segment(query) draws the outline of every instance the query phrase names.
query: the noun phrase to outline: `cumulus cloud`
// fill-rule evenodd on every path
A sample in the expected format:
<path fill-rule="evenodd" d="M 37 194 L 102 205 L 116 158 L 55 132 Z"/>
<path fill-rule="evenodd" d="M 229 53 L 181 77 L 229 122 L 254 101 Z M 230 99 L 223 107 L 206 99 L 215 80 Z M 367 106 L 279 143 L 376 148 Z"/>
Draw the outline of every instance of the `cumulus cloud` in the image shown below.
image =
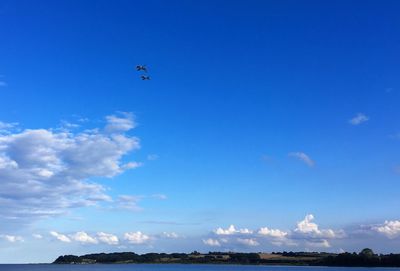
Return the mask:
<path fill-rule="evenodd" d="M 135 212 L 141 211 L 144 209 L 138 205 L 143 200 L 147 199 L 160 200 L 166 200 L 167 196 L 163 194 L 155 194 L 151 195 L 119 195 L 115 201 L 113 206 L 112 209 L 116 208 Z"/>
<path fill-rule="evenodd" d="M 209 239 L 204 239 L 202 240 L 205 245 L 210 246 L 218 247 L 222 245 L 220 243 L 217 239 L 207 238 Z"/>
<path fill-rule="evenodd" d="M 246 228 L 242 229 L 236 229 L 234 225 L 230 225 L 227 229 L 224 229 L 220 227 L 215 230 L 214 231 L 215 234 L 220 235 L 225 235 L 242 234 L 251 234 L 252 232 L 252 231 Z"/>
<path fill-rule="evenodd" d="M 342 230 L 338 230 L 336 231 L 332 229 L 320 229 L 318 224 L 314 222 L 313 223 L 314 217 L 312 214 L 307 214 L 305 218 L 297 223 L 297 226 L 291 234 L 291 238 L 299 240 L 305 241 L 305 245 L 308 247 L 330 247 L 329 239 L 339 239 L 345 237 L 346 233 Z"/>
<path fill-rule="evenodd" d="M 24 240 L 21 236 L 9 235 L 0 235 L 0 238 L 12 243 L 19 242 L 23 242 Z"/>
<path fill-rule="evenodd" d="M 361 113 L 359 113 L 351 119 L 349 121 L 350 124 L 353 125 L 359 125 L 363 123 L 368 121 L 369 119 L 370 118 L 365 115 Z"/>
<path fill-rule="evenodd" d="M 0 133 L 0 221 L 4 225 L 6 221 L 21 221 L 30 222 L 38 218 L 63 214 L 70 209 L 85 206 L 91 206 L 104 202 L 110 202 L 111 198 L 105 192 L 105 186 L 89 181 L 94 177 L 105 177 L 110 178 L 139 165 L 135 162 L 122 163 L 122 159 L 130 152 L 139 148 L 139 140 L 123 133 L 134 127 L 131 115 L 127 113 L 121 117 L 107 116 L 106 132 L 101 132 L 101 129 L 85 130 L 81 132 L 60 131 L 55 129 L 29 129 L 17 132 Z M 3 127 L 10 129 L 13 125 L 1 123 Z"/>
<path fill-rule="evenodd" d="M 278 246 L 286 245 L 289 246 L 294 246 L 298 244 L 295 241 L 290 239 L 290 233 L 291 232 L 278 229 L 271 229 L 267 227 L 261 227 L 257 232 L 258 235 L 269 240 L 271 244 Z"/>
<path fill-rule="evenodd" d="M 263 227 L 258 230 L 258 234 L 265 236 L 267 236 L 277 238 L 285 238 L 288 234 L 289 233 L 278 229 L 270 229 L 267 227 Z"/>
<path fill-rule="evenodd" d="M 374 231 L 384 235 L 389 238 L 395 238 L 399 236 L 400 234 L 400 222 L 399 220 L 395 220 L 393 221 L 386 221 L 382 224 L 373 226 L 370 228 Z"/>
<path fill-rule="evenodd" d="M 58 240 L 62 242 L 70 243 L 71 241 L 71 239 L 65 235 L 57 232 L 56 231 L 52 231 L 51 230 L 50 235 L 54 237 Z"/>
<path fill-rule="evenodd" d="M 135 232 L 129 232 L 124 234 L 124 239 L 130 243 L 133 244 L 143 244 L 149 242 L 151 238 L 147 235 L 141 232 L 142 231 L 139 231 Z"/>
<path fill-rule="evenodd" d="M 107 233 L 102 232 L 98 232 L 97 234 L 97 238 L 100 242 L 105 243 L 111 245 L 118 245 L 119 243 L 119 238 L 115 235 Z"/>
<path fill-rule="evenodd" d="M 99 242 L 93 237 L 92 237 L 85 232 L 81 231 L 79 232 L 77 232 L 74 234 L 69 235 L 70 238 L 75 241 L 79 242 L 83 244 L 96 244 Z"/>
<path fill-rule="evenodd" d="M 306 154 L 302 152 L 292 152 L 288 154 L 289 157 L 293 157 L 303 162 L 309 166 L 309 167 L 313 167 L 315 164 L 315 162 Z"/>
<path fill-rule="evenodd" d="M 319 238 L 331 238 L 340 237 L 344 234 L 342 233 L 344 232 L 340 231 L 335 232 L 334 230 L 330 229 L 319 229 L 319 226 L 315 223 L 313 222 L 314 218 L 313 214 L 308 214 L 304 219 L 304 220 L 298 222 L 294 232 L 300 235 L 305 236 Z"/>
<path fill-rule="evenodd" d="M 258 246 L 259 244 L 256 239 L 252 238 L 237 238 L 237 242 L 240 244 L 247 246 Z"/>
<path fill-rule="evenodd" d="M 226 240 L 222 243 L 222 238 L 214 239 L 219 241 L 220 244 L 227 243 L 232 245 L 236 244 L 250 246 L 255 246 L 259 245 L 259 241 L 265 242 L 266 241 L 275 246 L 295 246 L 304 245 L 305 247 L 316 248 L 330 247 L 329 240 L 345 238 L 346 234 L 343 230 L 321 229 L 314 221 L 314 216 L 311 214 L 307 214 L 304 219 L 298 222 L 293 230 L 274 229 L 267 227 L 262 227 L 255 231 L 247 229 L 236 229 L 234 225 L 229 226 L 228 229 L 218 228 L 211 233 L 215 236 L 222 237 Z"/>

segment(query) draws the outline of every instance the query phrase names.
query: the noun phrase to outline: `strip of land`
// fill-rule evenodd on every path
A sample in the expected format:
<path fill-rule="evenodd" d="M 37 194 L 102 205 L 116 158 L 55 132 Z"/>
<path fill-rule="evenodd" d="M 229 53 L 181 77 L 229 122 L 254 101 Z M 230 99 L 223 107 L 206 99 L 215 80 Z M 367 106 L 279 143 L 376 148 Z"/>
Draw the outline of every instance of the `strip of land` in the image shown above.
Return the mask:
<path fill-rule="evenodd" d="M 340 254 L 320 252 L 288 252 L 266 253 L 246 253 L 224 252 L 210 252 L 205 254 L 195 251 L 189 254 L 183 253 L 148 253 L 139 255 L 133 252 L 103 253 L 82 255 L 83 256 L 67 255 L 58 257 L 53 263 L 56 264 L 111 264 L 148 263 L 167 264 L 171 263 L 188 264 L 243 264 L 266 265 L 295 265 L 318 266 L 347 266 L 354 267 L 358 266 L 375 267 L 400 267 L 400 254 L 374 254 L 371 249 L 365 249 L 358 253 L 340 253 Z"/>

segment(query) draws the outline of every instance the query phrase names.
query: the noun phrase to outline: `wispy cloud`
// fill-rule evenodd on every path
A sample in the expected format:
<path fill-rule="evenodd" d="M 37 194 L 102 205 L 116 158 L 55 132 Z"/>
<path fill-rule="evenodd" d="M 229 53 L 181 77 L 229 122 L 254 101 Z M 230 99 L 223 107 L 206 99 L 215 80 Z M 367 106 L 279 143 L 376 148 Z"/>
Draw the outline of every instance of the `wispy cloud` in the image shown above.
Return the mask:
<path fill-rule="evenodd" d="M 303 152 L 292 152 L 288 154 L 289 157 L 293 157 L 296 158 L 301 161 L 308 165 L 309 167 L 313 167 L 315 164 L 315 163 L 308 155 Z"/>
<path fill-rule="evenodd" d="M 16 122 L 10 123 L 0 121 L 0 134 L 8 134 L 15 130 L 15 128 L 20 124 Z"/>
<path fill-rule="evenodd" d="M 139 211 L 143 210 L 142 208 L 138 206 L 138 204 L 143 198 L 142 196 L 124 195 L 120 195 L 117 199 L 117 203 L 116 207 L 119 208 L 128 210 L 133 211 Z"/>
<path fill-rule="evenodd" d="M 358 114 L 349 120 L 349 123 L 352 125 L 359 125 L 363 123 L 368 121 L 369 119 L 370 118 L 366 116 L 366 115 L 362 113 L 358 113 Z"/>
<path fill-rule="evenodd" d="M 147 160 L 152 161 L 158 160 L 159 159 L 159 155 L 155 154 L 151 154 L 147 155 Z"/>
<path fill-rule="evenodd" d="M 134 120 L 134 116 L 132 113 L 128 112 L 119 112 L 119 114 L 117 115 L 110 115 L 106 117 L 107 123 L 105 127 L 105 131 L 109 133 L 119 133 L 128 131 L 136 127 L 136 124 Z"/>

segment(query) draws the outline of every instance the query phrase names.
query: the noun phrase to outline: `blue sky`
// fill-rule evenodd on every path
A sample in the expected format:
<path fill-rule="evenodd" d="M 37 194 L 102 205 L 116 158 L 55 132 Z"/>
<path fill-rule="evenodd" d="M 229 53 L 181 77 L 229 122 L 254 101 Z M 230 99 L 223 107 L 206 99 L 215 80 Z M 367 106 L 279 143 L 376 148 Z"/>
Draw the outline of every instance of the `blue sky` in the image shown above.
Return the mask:
<path fill-rule="evenodd" d="M 398 1 L 245 1 L 76 1 L 2 1 L 0 6 L 0 262 L 49 262 L 60 254 L 131 250 L 136 252 L 212 250 L 261 251 L 305 250 L 328 251 L 357 251 L 366 246 L 380 252 L 397 252 L 400 239 L 399 193 L 400 163 L 399 153 L 400 135 L 399 32 Z M 142 81 L 134 67 L 138 64 L 147 64 L 152 81 Z"/>

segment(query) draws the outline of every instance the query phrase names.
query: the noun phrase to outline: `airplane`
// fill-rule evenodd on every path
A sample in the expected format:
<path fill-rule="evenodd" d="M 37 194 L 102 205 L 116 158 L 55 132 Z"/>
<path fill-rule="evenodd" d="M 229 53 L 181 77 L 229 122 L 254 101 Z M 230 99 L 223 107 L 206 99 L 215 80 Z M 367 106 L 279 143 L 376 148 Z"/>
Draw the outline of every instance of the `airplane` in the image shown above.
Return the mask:
<path fill-rule="evenodd" d="M 142 75 L 141 78 L 143 80 L 150 80 L 151 79 L 150 76 L 146 76 Z"/>
<path fill-rule="evenodd" d="M 137 65 L 136 68 L 137 71 L 141 71 L 141 70 L 147 73 L 147 69 L 145 65 Z"/>

